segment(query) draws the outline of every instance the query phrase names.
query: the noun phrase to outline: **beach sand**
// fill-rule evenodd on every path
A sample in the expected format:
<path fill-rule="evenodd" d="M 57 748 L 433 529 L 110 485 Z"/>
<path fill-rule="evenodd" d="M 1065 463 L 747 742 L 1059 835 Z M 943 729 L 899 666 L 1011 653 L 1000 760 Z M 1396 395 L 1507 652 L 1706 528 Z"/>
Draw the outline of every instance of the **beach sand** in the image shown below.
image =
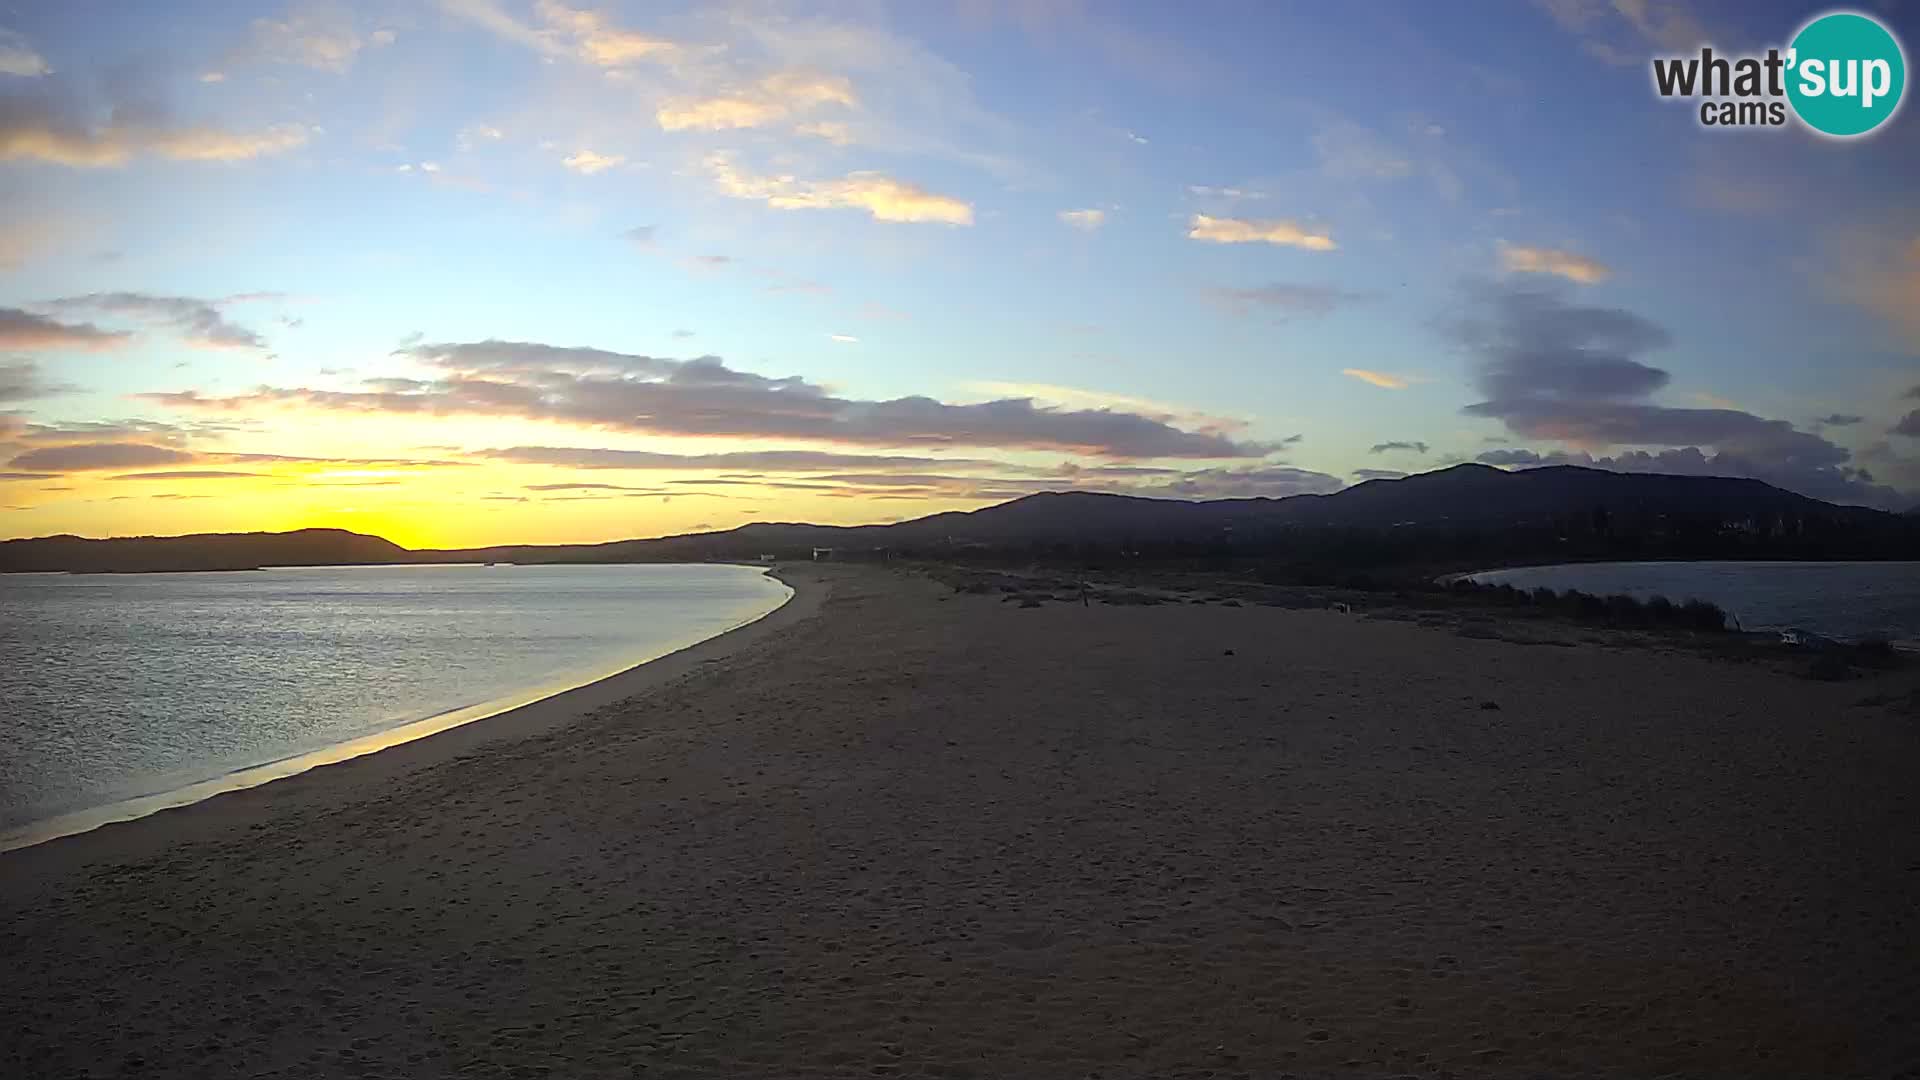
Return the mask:
<path fill-rule="evenodd" d="M 1646 649 L 1516 644 L 1357 615 L 1225 605 L 1023 607 L 882 569 L 804 568 L 789 576 L 800 596 L 765 623 L 640 670 L 612 695 L 489 721 L 304 776 L 0 857 L 0 1076 L 433 1077 L 1897 1076 L 1920 1067 L 1920 727 L 1900 709 L 1861 704 L 1865 688 Z"/>

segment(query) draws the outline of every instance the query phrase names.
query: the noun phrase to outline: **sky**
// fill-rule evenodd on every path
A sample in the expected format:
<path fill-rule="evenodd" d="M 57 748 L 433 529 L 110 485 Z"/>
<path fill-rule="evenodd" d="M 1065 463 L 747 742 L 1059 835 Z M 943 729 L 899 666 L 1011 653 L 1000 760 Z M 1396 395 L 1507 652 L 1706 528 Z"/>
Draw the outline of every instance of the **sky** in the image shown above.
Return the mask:
<path fill-rule="evenodd" d="M 289 3 L 0 0 L 0 537 L 347 527 L 415 546 L 597 541 L 729 528 L 756 521 L 885 522 L 1066 488 L 1181 498 L 1287 496 L 1470 462 L 1752 476 L 1829 501 L 1903 509 L 1920 504 L 1920 116 L 1911 106 L 1865 138 L 1829 140 L 1801 126 L 1707 129 L 1693 104 L 1655 96 L 1652 56 L 1776 47 L 1827 5 L 1591 0 L 1466 4 L 952 0 L 674 5 L 613 0 L 293 0 Z M 1920 41 L 1917 8 L 1863 4 L 1905 42 Z"/>

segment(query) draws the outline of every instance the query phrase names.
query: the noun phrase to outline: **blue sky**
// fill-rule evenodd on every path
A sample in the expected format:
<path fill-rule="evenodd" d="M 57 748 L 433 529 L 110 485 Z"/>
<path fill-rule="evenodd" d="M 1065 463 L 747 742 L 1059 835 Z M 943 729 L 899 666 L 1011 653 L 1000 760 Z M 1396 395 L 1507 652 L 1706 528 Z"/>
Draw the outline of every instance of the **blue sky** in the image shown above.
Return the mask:
<path fill-rule="evenodd" d="M 1911 108 L 1864 140 L 1829 141 L 1798 127 L 1710 131 L 1689 103 L 1657 100 L 1646 67 L 1654 55 L 1778 46 L 1823 6 L 1584 0 L 1464 5 L 912 3 L 670 5 L 507 0 L 20 4 L 0 5 L 0 534 L 116 533 L 343 524 L 418 542 L 610 539 L 781 518 L 882 521 L 1067 486 L 1183 497 L 1294 493 L 1477 459 L 1517 467 L 1541 461 L 1756 476 L 1823 498 L 1901 508 L 1920 499 L 1920 213 L 1912 193 L 1920 155 Z M 1912 15 L 1866 7 L 1906 39 Z"/>

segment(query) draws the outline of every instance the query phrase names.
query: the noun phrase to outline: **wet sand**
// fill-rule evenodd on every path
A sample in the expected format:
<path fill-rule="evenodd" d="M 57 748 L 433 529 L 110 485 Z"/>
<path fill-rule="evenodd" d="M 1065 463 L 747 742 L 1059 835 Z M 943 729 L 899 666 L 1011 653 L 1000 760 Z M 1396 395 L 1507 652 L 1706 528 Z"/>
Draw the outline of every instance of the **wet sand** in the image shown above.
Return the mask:
<path fill-rule="evenodd" d="M 0 856 L 0 1076 L 650 1077 L 1897 1076 L 1920 1062 L 1920 724 L 1855 683 L 1816 683 L 1749 666 L 1642 650 L 1519 644 L 1351 615 L 1250 606 L 1023 606 L 880 570 L 810 567 L 788 575 L 800 595 L 768 621 L 635 672 L 617 695 L 490 721 L 210 802 Z"/>

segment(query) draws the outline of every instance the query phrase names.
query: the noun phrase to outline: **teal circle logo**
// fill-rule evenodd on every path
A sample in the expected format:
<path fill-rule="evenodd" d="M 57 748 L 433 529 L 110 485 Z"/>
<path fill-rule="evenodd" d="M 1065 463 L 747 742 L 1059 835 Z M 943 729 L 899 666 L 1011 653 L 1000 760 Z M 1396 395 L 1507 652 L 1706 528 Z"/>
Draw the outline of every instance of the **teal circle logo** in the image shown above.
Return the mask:
<path fill-rule="evenodd" d="M 1906 61 L 1900 42 L 1874 18 L 1851 12 L 1835 12 L 1818 17 L 1802 28 L 1789 45 L 1787 94 L 1794 111 L 1805 124 L 1825 136 L 1848 138 L 1866 134 L 1886 123 L 1898 109 L 1904 94 Z"/>

